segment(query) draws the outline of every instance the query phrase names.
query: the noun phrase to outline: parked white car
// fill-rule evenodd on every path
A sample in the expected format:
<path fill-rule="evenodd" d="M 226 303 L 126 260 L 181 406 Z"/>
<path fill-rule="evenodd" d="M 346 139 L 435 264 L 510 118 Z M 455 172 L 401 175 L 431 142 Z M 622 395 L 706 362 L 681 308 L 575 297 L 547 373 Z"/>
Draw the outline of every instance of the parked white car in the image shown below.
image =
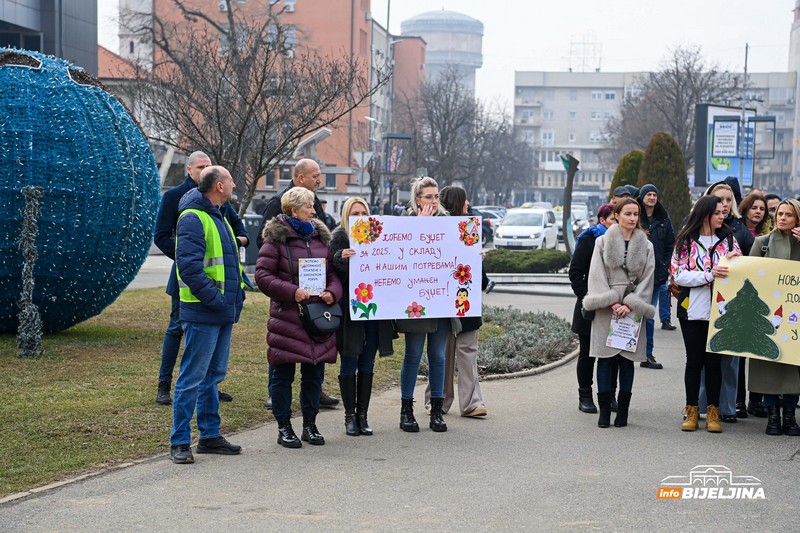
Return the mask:
<path fill-rule="evenodd" d="M 524 207 L 508 210 L 500 226 L 496 229 L 494 243 L 496 249 L 531 250 L 549 248 L 556 249 L 558 241 L 558 229 L 556 223 L 556 218 L 553 210 L 529 207 Z"/>

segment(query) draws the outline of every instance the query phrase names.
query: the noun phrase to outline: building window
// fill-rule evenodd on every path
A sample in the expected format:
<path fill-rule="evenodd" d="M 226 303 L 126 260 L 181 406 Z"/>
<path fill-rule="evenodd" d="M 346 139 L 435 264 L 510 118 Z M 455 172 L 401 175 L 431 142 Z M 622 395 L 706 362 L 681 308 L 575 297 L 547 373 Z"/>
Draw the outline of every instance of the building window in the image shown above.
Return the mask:
<path fill-rule="evenodd" d="M 325 176 L 325 188 L 332 189 L 336 189 L 337 183 L 336 184 L 336 179 L 337 175 L 332 173 L 326 173 Z"/>
<path fill-rule="evenodd" d="M 541 146 L 545 146 L 549 147 L 554 145 L 554 134 L 553 130 L 542 130 L 541 135 Z"/>
<path fill-rule="evenodd" d="M 603 112 L 599 111 L 591 111 L 590 114 L 590 120 L 602 120 L 603 116 Z"/>
<path fill-rule="evenodd" d="M 572 110 L 570 111 L 569 112 L 569 120 L 574 121 L 577 119 L 577 111 Z"/>
<path fill-rule="evenodd" d="M 367 43 L 367 38 L 368 40 L 367 32 L 363 30 L 359 30 L 359 40 L 360 54 L 364 57 L 367 53 L 368 48 Z"/>
<path fill-rule="evenodd" d="M 597 130 L 591 130 L 589 134 L 589 142 L 593 143 L 597 143 L 601 142 L 602 138 L 601 132 Z M 591 159 L 591 157 L 587 157 L 587 161 Z"/>
<path fill-rule="evenodd" d="M 578 99 L 578 91 L 575 89 L 571 89 L 570 92 L 570 101 L 577 101 Z"/>
<path fill-rule="evenodd" d="M 568 142 L 573 143 L 576 141 L 576 136 L 575 132 L 569 132 L 568 135 Z"/>
<path fill-rule="evenodd" d="M 129 41 L 129 54 L 133 54 L 134 53 L 134 49 L 135 45 L 134 46 L 134 41 Z"/>
<path fill-rule="evenodd" d="M 554 117 L 554 113 L 553 111 L 545 110 L 547 111 L 542 111 L 542 118 L 548 120 L 553 119 Z"/>
<path fill-rule="evenodd" d="M 605 93 L 605 100 L 615 100 L 616 98 L 616 93 L 612 91 L 608 91 L 606 92 Z"/>
<path fill-rule="evenodd" d="M 592 100 L 602 100 L 603 98 L 603 92 L 601 91 L 592 91 L 591 96 Z"/>

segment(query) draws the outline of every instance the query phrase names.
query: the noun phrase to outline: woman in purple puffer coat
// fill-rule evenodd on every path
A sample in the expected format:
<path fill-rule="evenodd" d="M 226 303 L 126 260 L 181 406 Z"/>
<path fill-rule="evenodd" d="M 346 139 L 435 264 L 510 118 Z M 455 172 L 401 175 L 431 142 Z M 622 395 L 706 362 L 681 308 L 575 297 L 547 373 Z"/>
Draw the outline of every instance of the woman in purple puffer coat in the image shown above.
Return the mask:
<path fill-rule="evenodd" d="M 297 362 L 301 365 L 300 405 L 303 416 L 302 440 L 314 445 L 323 445 L 325 441 L 315 424 L 324 372 L 324 363 L 335 363 L 337 356 L 335 335 L 321 343 L 312 340 L 302 325 L 298 308 L 298 302 L 321 300 L 331 305 L 342 297 L 342 289 L 338 276 L 334 273 L 329 245 L 332 234 L 322 222 L 314 218 L 314 195 L 310 190 L 295 186 L 281 197 L 282 214 L 268 222 L 263 231 L 264 241 L 257 260 L 255 278 L 259 288 L 271 299 L 267 338 L 269 363 L 274 369 L 270 390 L 274 415 L 279 425 L 278 444 L 290 448 L 298 448 L 303 445 L 294 432 L 290 423 L 293 379 Z M 299 258 L 326 258 L 326 287 L 319 296 L 312 296 L 298 284 Z M 292 264 L 290 273 L 289 256 L 290 251 Z"/>

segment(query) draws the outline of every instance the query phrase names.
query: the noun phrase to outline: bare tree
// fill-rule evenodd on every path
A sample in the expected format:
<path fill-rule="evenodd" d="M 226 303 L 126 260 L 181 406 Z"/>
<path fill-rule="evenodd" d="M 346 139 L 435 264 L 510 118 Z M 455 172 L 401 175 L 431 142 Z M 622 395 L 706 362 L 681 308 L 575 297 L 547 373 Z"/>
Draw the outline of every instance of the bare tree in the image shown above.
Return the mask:
<path fill-rule="evenodd" d="M 695 133 L 695 106 L 700 103 L 711 102 L 727 102 L 737 96 L 741 80 L 736 74 L 720 70 L 718 66 L 705 61 L 699 47 L 677 47 L 662 63 L 658 72 L 650 73 L 640 78 L 639 94 L 627 95 L 621 107 L 619 117 L 610 121 L 606 130 L 608 139 L 613 148 L 612 160 L 616 161 L 624 154 L 636 149 L 644 150 L 655 133 L 662 131 L 669 133 L 677 142 L 680 147 L 688 168 L 694 165 Z"/>
<path fill-rule="evenodd" d="M 150 137 L 185 152 L 202 148 L 216 163 L 226 166 L 244 193 L 240 209 L 243 214 L 254 193 L 259 179 L 291 157 L 298 142 L 313 131 L 332 124 L 366 100 L 388 79 L 388 73 L 382 71 L 375 86 L 369 84 L 369 66 L 342 52 L 340 58 L 324 57 L 299 43 L 295 29 L 280 23 L 280 12 L 261 12 L 257 17 L 248 15 L 245 5 L 227 0 L 224 21 L 192 8 L 189 1 L 171 0 L 181 16 L 179 20 L 133 13 L 123 14 L 122 21 L 128 31 L 150 36 L 155 52 L 154 63 L 141 70 L 134 95 L 136 108 L 146 117 L 144 122 L 151 125 Z"/>
<path fill-rule="evenodd" d="M 413 168 L 423 168 L 443 186 L 456 182 L 462 182 L 469 198 L 474 201 L 481 193 L 500 202 L 506 202 L 514 189 L 525 184 L 524 176 L 530 175 L 533 158 L 531 148 L 515 138 L 511 119 L 500 106 L 487 106 L 476 100 L 472 94 L 462 83 L 462 75 L 455 70 L 450 70 L 441 75 L 438 79 L 425 83 L 417 95 L 406 95 L 395 105 L 395 123 L 400 129 L 413 135 L 410 145 Z"/>

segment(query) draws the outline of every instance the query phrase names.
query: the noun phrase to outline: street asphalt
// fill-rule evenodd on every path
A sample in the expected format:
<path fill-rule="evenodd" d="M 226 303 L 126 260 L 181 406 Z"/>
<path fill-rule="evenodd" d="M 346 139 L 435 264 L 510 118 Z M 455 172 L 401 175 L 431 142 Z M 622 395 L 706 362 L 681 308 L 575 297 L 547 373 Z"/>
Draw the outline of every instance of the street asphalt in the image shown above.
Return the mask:
<path fill-rule="evenodd" d="M 681 432 L 684 353 L 680 331 L 655 331 L 655 356 L 665 365 L 663 371 L 637 368 L 628 428 L 598 429 L 595 416 L 578 412 L 575 360 L 540 375 L 481 383 L 489 414 L 484 420 L 446 415 L 449 431 L 437 434 L 428 429 L 424 411 L 419 403 L 415 411 L 423 429 L 415 435 L 399 430 L 399 388 L 375 396 L 369 413 L 375 436 L 352 438 L 344 434 L 342 409 L 322 412 L 317 421 L 327 445 L 291 450 L 277 446 L 274 422 L 228 437 L 244 447 L 240 456 L 195 455 L 195 465 L 172 465 L 166 454 L 0 503 L 0 531 L 418 531 L 794 531 L 798 524 L 800 473 L 800 438 L 764 435 L 765 419 L 749 418 L 725 425 L 723 434 Z M 753 476 L 765 499 L 657 499 L 662 479 L 672 476 L 687 477 L 698 465 L 715 465 L 718 473 L 726 466 L 735 483 L 738 476 Z M 570 320 L 574 299 L 562 290 L 499 286 L 483 299 L 486 304 L 552 312 Z M 169 266 L 162 256 L 151 256 L 131 288 L 164 285 Z M 415 397 L 422 399 L 422 384 Z"/>

